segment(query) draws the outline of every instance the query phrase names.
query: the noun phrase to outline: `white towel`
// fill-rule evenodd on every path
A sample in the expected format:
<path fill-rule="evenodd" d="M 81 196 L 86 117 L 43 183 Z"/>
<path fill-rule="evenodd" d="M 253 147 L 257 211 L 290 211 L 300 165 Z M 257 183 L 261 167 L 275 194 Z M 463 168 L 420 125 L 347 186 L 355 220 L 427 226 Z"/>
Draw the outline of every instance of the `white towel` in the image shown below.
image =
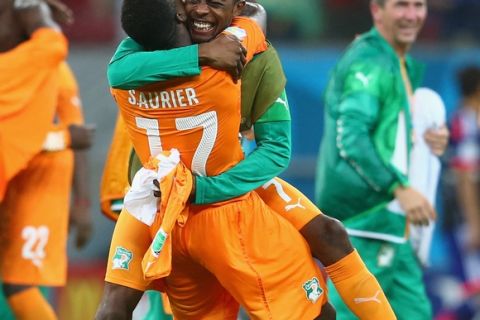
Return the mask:
<path fill-rule="evenodd" d="M 150 226 L 151 226 L 155 219 L 158 209 L 158 203 L 161 199 L 154 196 L 153 191 L 158 190 L 153 183 L 154 178 L 160 181 L 170 173 L 180 162 L 180 157 L 178 149 L 171 149 L 170 153 L 167 157 L 165 153 L 161 153 L 155 157 L 159 161 L 157 170 L 148 169 L 144 167 L 139 170 L 135 175 L 130 189 L 127 193 L 124 199 L 124 206 L 127 211 L 140 221 Z"/>
<path fill-rule="evenodd" d="M 416 140 L 412 150 L 409 172 L 409 179 L 413 187 L 424 195 L 431 204 L 435 205 L 436 194 L 441 166 L 440 160 L 431 151 L 424 139 L 424 133 L 429 129 L 434 128 L 438 128 L 444 125 L 446 120 L 445 106 L 440 96 L 433 90 L 426 88 L 420 88 L 415 91 L 413 123 L 415 128 Z M 430 221 L 429 226 L 418 226 L 410 225 L 410 241 L 420 261 L 424 266 L 428 266 L 429 262 L 429 256 L 435 225 L 435 221 Z"/>

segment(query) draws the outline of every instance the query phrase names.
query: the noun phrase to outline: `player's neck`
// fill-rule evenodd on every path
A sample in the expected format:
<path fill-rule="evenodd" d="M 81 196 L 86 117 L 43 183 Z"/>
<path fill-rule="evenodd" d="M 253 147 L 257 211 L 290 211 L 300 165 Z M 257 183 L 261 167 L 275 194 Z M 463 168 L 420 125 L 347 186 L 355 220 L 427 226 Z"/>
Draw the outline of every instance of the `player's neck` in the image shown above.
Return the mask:
<path fill-rule="evenodd" d="M 181 47 L 191 45 L 192 43 L 192 41 L 189 33 L 186 27 L 182 24 L 178 24 L 176 38 L 176 42 L 175 46 L 177 47 Z"/>
<path fill-rule="evenodd" d="M 28 38 L 24 33 L 22 29 L 15 19 L 14 15 L 10 12 L 2 12 L 0 15 L 0 52 L 5 52 L 12 49 L 24 41 L 28 39 Z"/>
<path fill-rule="evenodd" d="M 400 43 L 393 38 L 381 25 L 375 25 L 376 28 L 380 34 L 384 39 L 393 49 L 399 58 L 404 59 L 411 47 L 411 45 L 409 44 L 404 43 Z"/>
<path fill-rule="evenodd" d="M 393 45 L 391 44 L 394 50 L 398 56 L 399 57 L 404 60 L 407 54 L 410 49 L 410 46 L 400 45 Z"/>

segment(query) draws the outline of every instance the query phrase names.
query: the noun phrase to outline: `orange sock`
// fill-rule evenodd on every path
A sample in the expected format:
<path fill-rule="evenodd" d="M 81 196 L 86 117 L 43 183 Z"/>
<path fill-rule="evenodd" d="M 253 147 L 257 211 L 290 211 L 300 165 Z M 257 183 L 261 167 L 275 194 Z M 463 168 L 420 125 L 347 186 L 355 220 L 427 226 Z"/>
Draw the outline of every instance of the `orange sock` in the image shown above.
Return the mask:
<path fill-rule="evenodd" d="M 369 272 L 356 250 L 337 262 L 325 268 L 326 271 L 342 299 L 348 307 L 358 318 L 363 320 L 376 319 L 388 320 L 391 319 L 397 319 L 383 291 L 375 277 Z"/>
<path fill-rule="evenodd" d="M 14 314 L 16 319 L 21 320 L 34 320 L 38 319 L 47 320 L 56 320 L 57 316 L 48 302 L 43 296 L 40 291 L 37 287 L 33 287 L 12 295 L 8 298 L 8 302 Z"/>

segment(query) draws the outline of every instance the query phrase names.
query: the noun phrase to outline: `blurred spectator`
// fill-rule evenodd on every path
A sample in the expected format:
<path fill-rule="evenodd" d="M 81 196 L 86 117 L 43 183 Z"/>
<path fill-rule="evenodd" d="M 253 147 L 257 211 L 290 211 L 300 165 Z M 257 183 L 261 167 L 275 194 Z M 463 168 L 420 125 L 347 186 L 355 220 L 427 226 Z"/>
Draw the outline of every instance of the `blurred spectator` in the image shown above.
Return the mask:
<path fill-rule="evenodd" d="M 81 42 L 103 42 L 116 40 L 115 9 L 115 5 L 122 1 L 112 0 L 64 0 L 63 2 L 71 8 L 75 13 L 76 18 L 73 25 L 64 28 L 64 31 L 70 40 Z"/>
<path fill-rule="evenodd" d="M 480 119 L 479 115 L 480 107 L 480 68 L 476 66 L 470 66 L 461 70 L 458 74 L 458 81 L 461 93 L 462 100 L 458 109 L 455 113 L 451 125 L 453 154 L 451 161 L 451 166 L 455 175 L 457 187 L 457 197 L 461 212 L 467 228 L 466 239 L 466 249 L 477 251 L 480 249 L 480 201 L 479 197 L 480 149 Z"/>
<path fill-rule="evenodd" d="M 430 17 L 422 36 L 427 40 L 446 40 L 467 42 L 480 41 L 480 35 L 477 31 L 480 27 L 480 21 L 478 17 L 480 14 L 480 1 L 476 0 L 429 0 L 430 10 Z"/>
<path fill-rule="evenodd" d="M 438 315 L 438 319 L 478 319 L 480 307 L 478 298 L 480 291 L 480 205 L 479 197 L 480 169 L 480 66 L 471 65 L 461 69 L 456 76 L 461 97 L 459 105 L 451 120 L 451 143 L 448 154 L 447 161 L 451 164 L 443 176 L 442 183 L 443 187 L 444 227 L 450 257 L 450 275 L 446 275 L 434 281 L 433 287 L 434 295 L 440 297 L 442 313 Z"/>
<path fill-rule="evenodd" d="M 326 2 L 325 11 L 326 20 L 325 35 L 330 39 L 334 40 L 341 39 L 350 41 L 357 35 L 370 29 L 372 21 L 371 20 L 369 8 L 370 0 L 320 0 Z"/>
<path fill-rule="evenodd" d="M 282 1 L 280 5 L 279 0 L 259 0 L 258 2 L 264 6 L 268 13 L 268 28 L 267 33 L 270 38 L 283 38 L 310 39 L 319 38 L 324 28 L 323 7 L 324 7 L 323 0 L 308 0 Z"/>
<path fill-rule="evenodd" d="M 308 0 L 286 1 L 279 5 L 278 0 L 257 0 L 267 9 L 269 22 L 268 38 L 277 39 L 316 40 L 325 39 L 336 41 L 350 41 L 356 35 L 369 29 L 371 22 L 369 11 L 370 0 Z M 435 41 L 439 40 L 468 41 L 480 41 L 480 33 L 475 31 L 480 29 L 480 4 L 480 0 L 429 0 L 429 18 L 419 40 Z"/>

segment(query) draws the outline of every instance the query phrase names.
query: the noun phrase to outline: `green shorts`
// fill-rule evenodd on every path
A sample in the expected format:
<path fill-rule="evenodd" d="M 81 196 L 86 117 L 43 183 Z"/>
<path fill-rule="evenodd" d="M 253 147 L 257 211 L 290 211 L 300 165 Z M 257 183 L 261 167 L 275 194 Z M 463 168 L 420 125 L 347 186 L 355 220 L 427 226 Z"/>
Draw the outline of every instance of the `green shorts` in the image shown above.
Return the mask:
<path fill-rule="evenodd" d="M 432 309 L 431 304 L 426 294 L 423 278 L 423 273 L 421 267 L 409 242 L 403 244 L 399 244 L 383 241 L 371 239 L 355 237 L 350 237 L 352 243 L 359 253 L 371 273 L 376 277 L 384 291 L 396 315 L 398 320 L 432 320 Z M 331 282 L 329 282 L 329 297 L 337 312 L 337 319 L 357 319 L 355 315 L 348 309 L 339 296 Z"/>

